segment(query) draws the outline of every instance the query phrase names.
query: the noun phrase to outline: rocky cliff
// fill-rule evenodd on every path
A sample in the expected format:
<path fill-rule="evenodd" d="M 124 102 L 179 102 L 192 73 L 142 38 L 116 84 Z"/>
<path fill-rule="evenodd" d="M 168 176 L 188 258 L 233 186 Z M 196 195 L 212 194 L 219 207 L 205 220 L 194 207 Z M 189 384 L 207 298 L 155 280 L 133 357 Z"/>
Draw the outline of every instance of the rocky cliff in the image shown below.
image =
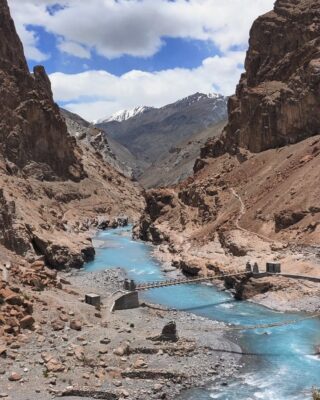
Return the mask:
<path fill-rule="evenodd" d="M 1 97 L 0 110 L 0 242 L 1 251 L 0 263 L 10 260 L 24 259 L 31 262 L 40 258 L 50 267 L 59 268 L 80 267 L 94 256 L 94 250 L 87 232 L 89 229 L 116 225 L 118 217 L 123 221 L 136 219 L 143 205 L 139 187 L 113 168 L 105 159 L 103 143 L 99 142 L 99 135 L 94 135 L 95 147 L 80 139 L 69 135 L 65 121 L 53 100 L 49 80 L 42 66 L 36 67 L 33 74 L 29 73 L 22 46 L 13 23 L 6 0 L 0 0 L 0 93 Z"/>
<path fill-rule="evenodd" d="M 85 174 L 76 154 L 74 141 L 67 133 L 66 125 L 60 115 L 58 107 L 53 101 L 50 82 L 43 67 L 36 67 L 31 75 L 24 57 L 22 45 L 16 32 L 14 24 L 11 18 L 6 0 L 0 0 L 0 34 L 2 39 L 0 46 L 0 133 L 1 155 L 9 171 L 22 176 L 35 176 L 47 180 L 67 179 L 80 180 Z"/>
<path fill-rule="evenodd" d="M 229 123 L 224 134 L 223 147 L 219 141 L 209 143 L 215 156 L 226 150 L 233 152 L 237 146 L 246 148 L 252 152 L 257 152 L 294 143 L 319 133 L 320 129 L 319 110 L 320 106 L 320 4 L 318 0 L 278 0 L 275 4 L 274 10 L 262 16 L 256 20 L 251 29 L 249 47 L 245 63 L 245 72 L 242 76 L 236 90 L 236 94 L 229 99 Z"/>
<path fill-rule="evenodd" d="M 133 174 L 133 169 L 130 165 L 135 164 L 133 155 L 128 150 L 108 136 L 107 134 L 83 119 L 79 116 L 64 109 L 59 109 L 66 122 L 69 134 L 74 137 L 80 142 L 84 144 L 90 148 L 92 152 L 96 152 L 103 157 L 104 161 L 129 178 L 132 178 Z"/>

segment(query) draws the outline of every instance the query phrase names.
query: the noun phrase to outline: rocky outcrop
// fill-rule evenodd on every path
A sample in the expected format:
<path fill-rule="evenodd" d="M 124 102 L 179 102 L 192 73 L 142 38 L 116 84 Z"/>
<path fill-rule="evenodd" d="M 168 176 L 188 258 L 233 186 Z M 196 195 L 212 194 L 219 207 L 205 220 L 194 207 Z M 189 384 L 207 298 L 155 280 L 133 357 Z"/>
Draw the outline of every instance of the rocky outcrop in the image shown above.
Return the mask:
<path fill-rule="evenodd" d="M 23 48 L 11 18 L 6 0 L 0 0 L 0 35 L 2 39 L 0 46 L 0 144 L 1 156 L 7 163 L 9 173 L 15 172 L 23 176 L 34 176 L 39 179 L 39 169 L 41 172 L 40 179 L 48 180 L 69 179 L 78 181 L 85 175 L 75 150 L 75 141 L 68 135 L 66 125 L 59 112 L 59 108 L 53 101 L 50 82 L 43 67 L 39 66 L 34 68 L 33 74 L 30 74 L 23 52 Z"/>
<path fill-rule="evenodd" d="M 320 133 L 320 119 L 319 115 L 320 97 L 320 6 L 319 0 L 297 0 L 293 1 L 277 0 L 275 4 L 274 10 L 258 18 L 251 29 L 249 47 L 245 63 L 245 71 L 236 90 L 236 94 L 230 98 L 228 106 L 229 122 L 221 139 L 209 141 L 202 152 L 202 156 L 219 156 L 225 152 L 235 153 L 238 146 L 246 148 L 252 152 L 259 152 L 297 142 L 309 137 Z"/>
<path fill-rule="evenodd" d="M 80 242 L 77 246 L 70 243 L 64 243 L 58 240 L 54 241 L 46 238 L 38 234 L 33 234 L 33 242 L 35 250 L 44 256 L 47 264 L 56 269 L 81 268 L 85 263 L 93 260 L 95 255 L 95 251 L 92 243 L 88 241 L 83 243 Z"/>
<path fill-rule="evenodd" d="M 175 261 L 173 262 L 173 266 L 182 271 L 185 275 L 190 276 L 197 276 L 201 272 L 201 268 L 197 263 L 196 261 L 192 260 L 188 260 L 180 259 L 182 260 Z"/>
<path fill-rule="evenodd" d="M 8 200 L 5 195 L 2 188 L 0 190 L 0 244 L 13 251 L 18 254 L 23 255 L 31 249 L 30 240 L 27 230 L 24 224 L 18 221 L 16 214 L 16 206 L 14 200 Z"/>
<path fill-rule="evenodd" d="M 161 243 L 167 239 L 165 235 L 161 233 L 159 229 L 153 224 L 161 215 L 165 215 L 168 209 L 175 207 L 176 201 L 171 190 L 164 189 L 159 191 L 155 190 L 147 192 L 145 195 L 146 204 L 145 211 L 141 218 L 139 222 L 134 228 L 134 237 L 146 241 L 151 241 L 155 244 Z"/>
<path fill-rule="evenodd" d="M 69 134 L 84 144 L 94 152 L 106 162 L 112 166 L 121 173 L 130 178 L 132 178 L 133 174 L 132 168 L 128 164 L 126 149 L 124 151 L 125 155 L 122 157 L 121 150 L 122 146 L 113 140 L 108 138 L 106 133 L 102 131 L 83 119 L 79 116 L 64 109 L 60 109 L 61 114 L 65 121 L 68 129 Z"/>
<path fill-rule="evenodd" d="M 149 340 L 156 341 L 173 342 L 177 342 L 179 339 L 178 332 L 177 334 L 177 329 L 175 321 L 169 321 L 164 327 L 161 334 L 152 338 L 149 338 Z"/>
<path fill-rule="evenodd" d="M 299 222 L 306 216 L 307 212 L 303 211 L 282 210 L 281 212 L 275 214 L 274 218 L 275 220 L 275 226 L 276 232 L 286 229 L 293 225 L 297 224 Z"/>
<path fill-rule="evenodd" d="M 248 280 L 241 280 L 236 283 L 234 289 L 235 289 L 235 293 L 234 295 L 237 300 L 247 300 L 259 294 L 262 294 L 267 292 L 273 289 L 273 284 L 268 280 L 264 280 L 254 279 L 252 278 Z"/>

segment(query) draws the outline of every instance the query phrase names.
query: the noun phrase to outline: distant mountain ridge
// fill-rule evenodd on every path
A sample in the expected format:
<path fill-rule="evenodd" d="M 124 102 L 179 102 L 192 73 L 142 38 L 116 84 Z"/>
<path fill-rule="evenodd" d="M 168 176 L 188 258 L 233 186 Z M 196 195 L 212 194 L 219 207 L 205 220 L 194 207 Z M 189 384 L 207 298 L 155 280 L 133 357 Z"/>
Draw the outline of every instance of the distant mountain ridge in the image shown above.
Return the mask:
<path fill-rule="evenodd" d="M 205 94 L 196 92 L 198 93 L 193 94 L 176 102 L 162 107 L 138 106 L 132 109 L 128 110 L 120 110 L 116 112 L 110 116 L 102 118 L 96 121 L 95 124 L 101 124 L 114 121 L 121 122 L 125 121 L 138 115 L 153 110 L 158 110 L 164 108 L 170 107 L 174 105 L 178 106 L 183 104 L 186 105 L 190 105 L 195 102 L 200 101 L 206 98 L 213 99 L 219 99 L 225 97 L 221 95 L 216 93 L 211 93 Z"/>
<path fill-rule="evenodd" d="M 147 107 L 143 106 L 130 111 L 123 111 L 115 114 L 102 122 L 96 124 L 97 128 L 104 130 L 108 136 L 113 138 L 126 148 L 139 160 L 145 164 L 145 169 L 152 164 L 169 153 L 170 149 L 197 133 L 226 119 L 227 115 L 227 97 L 214 93 L 207 94 L 201 93 L 196 93 L 174 103 L 158 108 Z M 140 167 L 135 176 L 139 177 L 144 171 Z"/>

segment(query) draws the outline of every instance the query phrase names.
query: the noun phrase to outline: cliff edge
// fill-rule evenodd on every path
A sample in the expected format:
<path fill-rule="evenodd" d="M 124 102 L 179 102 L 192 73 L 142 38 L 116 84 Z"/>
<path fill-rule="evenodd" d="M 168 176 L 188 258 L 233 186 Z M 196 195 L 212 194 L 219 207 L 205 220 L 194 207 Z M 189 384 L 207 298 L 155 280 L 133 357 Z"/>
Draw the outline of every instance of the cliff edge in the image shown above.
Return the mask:
<path fill-rule="evenodd" d="M 272 148 L 276 148 L 297 142 L 319 133 L 320 129 L 319 109 L 320 105 L 320 4 L 318 0 L 279 0 L 275 2 L 274 10 L 258 18 L 251 27 L 249 46 L 245 63 L 245 72 L 242 76 L 236 90 L 235 95 L 230 98 L 228 106 L 229 122 L 222 137 L 223 147 L 219 141 L 212 141 L 208 143 L 209 151 L 214 155 L 219 155 L 225 150 L 234 153 L 239 146 L 256 153 Z"/>

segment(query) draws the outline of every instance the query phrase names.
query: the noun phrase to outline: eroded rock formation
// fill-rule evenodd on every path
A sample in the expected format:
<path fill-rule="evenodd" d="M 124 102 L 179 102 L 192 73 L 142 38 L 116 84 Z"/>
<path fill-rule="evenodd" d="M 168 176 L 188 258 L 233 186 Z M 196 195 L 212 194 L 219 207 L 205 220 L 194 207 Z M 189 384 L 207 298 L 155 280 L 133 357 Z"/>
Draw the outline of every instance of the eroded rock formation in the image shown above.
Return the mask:
<path fill-rule="evenodd" d="M 267 149 L 274 148 L 297 142 L 320 132 L 320 120 L 319 116 L 320 100 L 320 4 L 318 0 L 297 0 L 293 1 L 279 0 L 275 3 L 274 10 L 258 18 L 253 25 L 250 34 L 250 44 L 245 63 L 245 71 L 236 90 L 236 94 L 229 99 L 229 123 L 225 131 L 223 140 L 210 141 L 206 153 L 215 156 L 221 155 L 224 151 L 235 152 L 237 146 L 246 148 L 252 152 L 260 152 Z"/>
<path fill-rule="evenodd" d="M 139 188 L 116 170 L 104 159 L 98 136 L 95 146 L 90 146 L 79 138 L 69 136 L 65 121 L 53 100 L 50 83 L 43 67 L 36 67 L 33 74 L 30 74 L 23 52 L 23 48 L 14 26 L 6 0 L 0 0 L 0 33 L 1 37 L 0 50 L 0 152 L 0 243 L 2 259 L 23 258 L 31 262 L 42 256 L 47 266 L 55 268 L 79 267 L 94 257 L 94 250 L 87 231 L 98 227 L 97 219 L 99 215 L 106 220 L 119 224 L 132 220 L 142 205 Z"/>
<path fill-rule="evenodd" d="M 7 163 L 7 170 L 18 173 L 23 176 L 33 176 L 48 180 L 66 179 L 79 180 L 84 176 L 83 168 L 77 157 L 75 149 L 75 141 L 68 135 L 65 123 L 60 115 L 58 107 L 53 101 L 50 82 L 43 67 L 39 66 L 34 68 L 34 73 L 30 74 L 23 52 L 23 48 L 10 15 L 7 0 L 0 0 L 0 35 L 2 39 L 0 46 L 0 137 L 1 155 Z"/>

